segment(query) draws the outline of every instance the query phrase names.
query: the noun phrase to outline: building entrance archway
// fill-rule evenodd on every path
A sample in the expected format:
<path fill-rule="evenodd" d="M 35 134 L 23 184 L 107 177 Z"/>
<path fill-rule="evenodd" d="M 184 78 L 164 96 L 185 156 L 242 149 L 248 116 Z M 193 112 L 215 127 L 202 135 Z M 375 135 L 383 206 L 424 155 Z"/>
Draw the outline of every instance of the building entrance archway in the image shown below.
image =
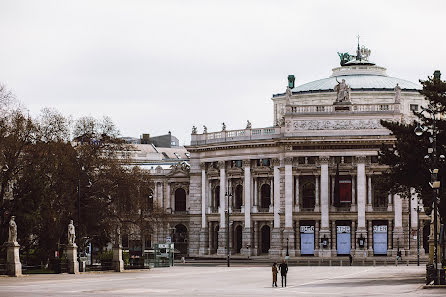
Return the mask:
<path fill-rule="evenodd" d="M 234 235 L 235 243 L 234 248 L 235 246 L 235 253 L 240 253 L 242 246 L 242 226 L 238 225 L 235 230 Z"/>
<path fill-rule="evenodd" d="M 270 248 L 270 241 L 271 231 L 269 226 L 268 225 L 264 225 L 261 229 L 261 249 L 261 253 L 268 253 Z"/>
<path fill-rule="evenodd" d="M 181 224 L 179 224 L 175 226 L 175 230 L 173 236 L 172 236 L 174 244 L 175 244 L 175 249 L 179 250 L 180 255 L 187 255 L 188 245 L 188 231 L 185 225 Z"/>

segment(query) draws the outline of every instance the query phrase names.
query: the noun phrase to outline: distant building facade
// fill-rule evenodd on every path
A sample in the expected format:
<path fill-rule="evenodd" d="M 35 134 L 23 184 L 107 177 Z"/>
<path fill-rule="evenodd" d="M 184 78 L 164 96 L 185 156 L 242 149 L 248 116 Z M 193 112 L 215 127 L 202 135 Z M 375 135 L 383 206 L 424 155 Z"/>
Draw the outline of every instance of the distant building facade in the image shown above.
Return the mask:
<path fill-rule="evenodd" d="M 272 95 L 274 126 L 263 128 L 252 128 L 249 123 L 246 129 L 211 132 L 198 133 L 194 127 L 190 144 L 187 148 L 190 166 L 178 164 L 169 169 L 154 168 L 154 199 L 170 213 L 168 228 L 158 232 L 156 240 L 163 241 L 166 236 L 174 237 L 184 253 L 190 256 L 226 256 L 228 236 L 231 255 L 273 257 L 284 256 L 287 249 L 291 257 L 309 256 L 326 257 L 352 254 L 356 257 L 395 256 L 398 250 L 415 257 L 417 251 L 416 231 L 418 227 L 417 210 L 418 199 L 414 193 L 409 193 L 410 199 L 404 199 L 398 195 L 384 195 L 376 190 L 376 178 L 387 168 L 378 163 L 378 152 L 382 144 L 392 144 L 396 139 L 380 124 L 380 120 L 411 122 L 414 118 L 412 112 L 426 103 L 419 93 L 420 86 L 405 80 L 387 76 L 385 68 L 376 65 L 368 60 L 370 51 L 358 48 L 357 56 L 341 55 L 341 67 L 335 67 L 330 77 L 298 86 L 294 86 L 294 77 L 289 75 L 286 93 Z M 428 232 L 422 227 L 422 247 Z M 428 217 L 421 211 L 420 221 L 430 221 Z M 226 220 L 230 211 L 230 222 Z"/>

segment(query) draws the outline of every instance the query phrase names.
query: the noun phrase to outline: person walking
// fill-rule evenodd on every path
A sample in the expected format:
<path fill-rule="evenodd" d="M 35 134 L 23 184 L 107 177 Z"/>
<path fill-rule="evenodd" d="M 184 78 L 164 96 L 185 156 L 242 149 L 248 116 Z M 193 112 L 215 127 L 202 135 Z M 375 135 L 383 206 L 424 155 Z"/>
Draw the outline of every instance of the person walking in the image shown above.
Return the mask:
<path fill-rule="evenodd" d="M 287 265 L 285 260 L 283 260 L 279 267 L 281 273 L 282 287 L 284 287 L 284 282 L 286 288 L 286 280 L 288 269 L 288 265 Z"/>
<path fill-rule="evenodd" d="M 272 266 L 272 274 L 273 278 L 272 287 L 277 287 L 277 279 L 278 269 L 277 264 L 275 261 Z"/>

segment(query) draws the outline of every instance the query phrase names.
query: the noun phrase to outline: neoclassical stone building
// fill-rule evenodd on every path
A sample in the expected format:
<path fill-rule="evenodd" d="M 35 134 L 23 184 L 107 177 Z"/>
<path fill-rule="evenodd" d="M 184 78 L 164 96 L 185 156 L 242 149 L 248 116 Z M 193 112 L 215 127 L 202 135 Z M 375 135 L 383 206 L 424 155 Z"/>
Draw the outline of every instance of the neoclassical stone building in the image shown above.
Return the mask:
<path fill-rule="evenodd" d="M 263 128 L 252 128 L 250 124 L 244 129 L 199 133 L 194 129 L 187 149 L 190 154 L 190 169 L 172 172 L 169 179 L 181 181 L 183 187 L 188 182 L 186 211 L 175 211 L 172 207 L 176 198 L 171 185 L 167 184 L 167 200 L 158 194 L 164 201 L 169 201 L 172 213 L 170 228 L 174 230 L 177 223 L 186 227 L 187 250 L 188 256 L 225 256 L 227 252 L 227 227 L 229 223 L 229 237 L 231 253 L 243 256 L 284 256 L 288 247 L 290 257 L 312 256 L 329 257 L 353 253 L 357 257 L 394 256 L 399 249 L 409 256 L 415 256 L 417 252 L 416 231 L 418 227 L 416 195 L 404 199 L 398 195 L 388 195 L 376 190 L 376 179 L 386 168 L 378 163 L 378 152 L 382 144 L 392 144 L 395 138 L 380 124 L 380 120 L 409 122 L 413 120 L 412 110 L 418 110 L 425 100 L 418 92 L 419 85 L 397 78 L 387 76 L 386 69 L 368 61 L 369 50 L 359 48 L 356 56 L 341 55 L 341 66 L 334 68 L 331 77 L 296 86 L 292 75 L 288 77 L 288 86 L 285 93 L 272 95 L 274 126 Z M 422 235 L 424 222 L 430 220 L 422 211 L 420 217 Z M 231 215 L 228 223 L 226 214 L 228 209 Z M 419 237 L 425 240 L 426 234 Z"/>

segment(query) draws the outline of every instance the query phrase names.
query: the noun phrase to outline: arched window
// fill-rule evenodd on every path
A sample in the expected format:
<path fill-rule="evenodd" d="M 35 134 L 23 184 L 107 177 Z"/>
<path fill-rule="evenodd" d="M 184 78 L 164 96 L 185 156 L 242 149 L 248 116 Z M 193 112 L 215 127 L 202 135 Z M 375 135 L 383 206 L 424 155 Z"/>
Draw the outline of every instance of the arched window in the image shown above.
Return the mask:
<path fill-rule="evenodd" d="M 175 211 L 186 211 L 186 193 L 184 189 L 182 188 L 178 188 L 175 192 Z"/>
<path fill-rule="evenodd" d="M 261 208 L 269 208 L 269 207 L 271 204 L 271 189 L 270 185 L 266 184 L 263 184 L 261 187 L 261 199 L 260 204 Z"/>
<path fill-rule="evenodd" d="M 243 186 L 241 185 L 237 185 L 235 189 L 234 205 L 234 209 L 241 209 L 242 204 L 243 190 Z"/>
<path fill-rule="evenodd" d="M 303 185 L 302 190 L 302 208 L 310 209 L 314 209 L 315 205 L 315 184 L 310 182 Z"/>
<path fill-rule="evenodd" d="M 215 209 L 219 209 L 218 208 L 220 205 L 220 186 L 216 186 L 214 189 L 214 203 Z"/>

